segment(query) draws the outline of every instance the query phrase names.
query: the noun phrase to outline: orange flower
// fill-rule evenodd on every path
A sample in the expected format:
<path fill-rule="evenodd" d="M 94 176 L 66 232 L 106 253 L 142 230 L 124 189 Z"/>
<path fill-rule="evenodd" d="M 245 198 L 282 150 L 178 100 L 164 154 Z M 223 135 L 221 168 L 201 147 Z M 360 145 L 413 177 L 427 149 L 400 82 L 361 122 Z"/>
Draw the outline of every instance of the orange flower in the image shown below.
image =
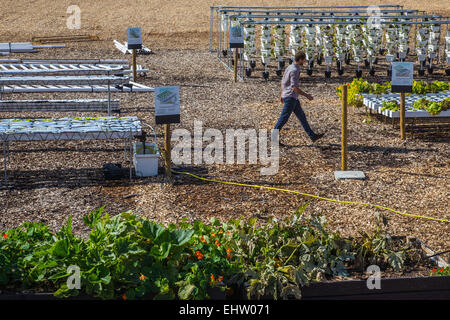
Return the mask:
<path fill-rule="evenodd" d="M 203 242 L 206 243 L 207 242 L 204 238 L 202 235 L 200 239 L 202 243 Z"/>
<path fill-rule="evenodd" d="M 3 233 L 3 238 L 6 239 L 7 239 L 8 235 L 5 233 L 4 235 Z"/>
<path fill-rule="evenodd" d="M 125 301 L 127 298 L 125 294 L 123 294 L 122 297 L 123 300 Z"/>
<path fill-rule="evenodd" d="M 221 230 L 217 233 L 222 234 L 223 232 L 223 230 Z"/>
<path fill-rule="evenodd" d="M 432 271 L 435 272 L 435 268 L 433 268 Z"/>
<path fill-rule="evenodd" d="M 212 238 L 213 237 L 216 237 L 216 234 L 215 233 L 211 233 Z"/>
<path fill-rule="evenodd" d="M 443 268 L 442 267 L 439 271 L 439 272 L 443 272 Z"/>
<path fill-rule="evenodd" d="M 196 251 L 195 256 L 199 259 L 197 260 L 202 260 L 203 259 L 203 255 L 200 251 Z"/>
<path fill-rule="evenodd" d="M 219 241 L 217 240 L 216 239 L 215 245 L 219 247 L 221 245 Z"/>
<path fill-rule="evenodd" d="M 231 249 L 229 248 L 227 248 L 226 251 L 227 253 L 231 253 Z"/>
<path fill-rule="evenodd" d="M 144 281 L 147 277 L 145 275 L 141 274 L 141 277 L 140 275 L 139 280 Z"/>
<path fill-rule="evenodd" d="M 231 255 L 229 254 L 227 254 L 226 258 L 229 259 L 231 259 Z"/>
<path fill-rule="evenodd" d="M 214 281 L 215 279 L 213 274 L 212 273 L 210 279 L 211 277 L 211 281 Z"/>
<path fill-rule="evenodd" d="M 219 276 L 218 281 L 218 282 L 222 282 L 223 280 L 223 276 Z"/>

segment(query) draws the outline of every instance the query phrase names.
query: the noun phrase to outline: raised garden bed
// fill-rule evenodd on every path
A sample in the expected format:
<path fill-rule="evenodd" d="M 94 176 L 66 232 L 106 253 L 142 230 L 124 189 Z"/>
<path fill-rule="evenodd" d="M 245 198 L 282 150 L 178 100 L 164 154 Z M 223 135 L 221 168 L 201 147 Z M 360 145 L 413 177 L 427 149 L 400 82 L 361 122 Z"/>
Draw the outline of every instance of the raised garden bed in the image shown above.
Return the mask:
<path fill-rule="evenodd" d="M 407 294 L 413 298 L 448 294 L 448 270 L 439 277 L 429 277 L 431 268 L 445 268 L 449 265 L 421 242 L 411 237 L 391 237 L 383 229 L 387 222 L 382 215 L 377 214 L 377 228 L 372 232 L 363 232 L 359 238 L 343 239 L 339 234 L 326 231 L 324 218 L 316 215 L 306 220 L 302 215 L 307 205 L 299 208 L 293 217 L 284 221 L 232 220 L 224 224 L 213 218 L 210 226 L 197 221 L 192 225 L 184 222 L 166 227 L 135 216 L 128 212 L 112 218 L 99 209 L 84 217 L 84 223 L 92 229 L 87 241 L 72 234 L 71 217 L 59 233 L 52 234 L 45 225 L 26 223 L 19 228 L 1 232 L 0 251 L 0 299 L 29 300 L 54 299 L 58 298 L 81 300 L 98 298 L 110 300 L 119 299 L 167 299 L 171 300 L 200 299 L 260 299 L 341 298 L 381 296 L 406 298 Z M 363 273 L 370 264 L 380 266 L 383 291 L 370 291 L 364 281 L 354 278 L 369 277 Z M 79 266 L 80 289 L 68 287 L 73 266 Z M 392 278 L 398 274 L 411 278 L 411 274 L 419 275 L 416 285 L 408 286 L 408 280 Z M 55 291 L 55 296 L 46 293 Z"/>
<path fill-rule="evenodd" d="M 417 118 L 440 117 L 450 117 L 450 110 L 441 111 L 439 114 L 435 115 L 431 114 L 425 110 L 414 110 L 412 106 L 416 100 L 424 98 L 430 101 L 440 102 L 446 98 L 450 97 L 450 92 L 445 92 L 443 93 L 432 93 L 421 95 L 414 94 L 405 97 L 405 117 L 410 118 Z M 384 101 L 395 101 L 400 104 L 400 94 L 385 94 L 381 95 L 373 94 L 363 94 L 363 104 L 369 108 L 381 114 L 390 118 L 400 118 L 400 111 L 382 110 Z"/>
<path fill-rule="evenodd" d="M 446 300 L 450 299 L 450 276 L 435 276 L 433 277 L 416 277 L 394 278 L 382 278 L 380 282 L 380 289 L 368 289 L 366 280 L 355 280 L 335 282 L 326 282 L 314 283 L 309 286 L 302 289 L 302 299 L 307 300 L 368 300 L 412 300 L 416 299 L 421 300 Z"/>
<path fill-rule="evenodd" d="M 450 299 L 450 276 L 433 276 L 430 277 L 382 278 L 380 282 L 380 289 L 368 289 L 367 284 L 367 280 L 352 280 L 321 282 L 313 283 L 302 288 L 302 300 L 446 300 Z M 100 299 L 85 295 L 63 299 L 55 297 L 52 293 L 25 293 L 13 294 L 0 294 L 0 300 L 100 300 Z M 245 293 L 227 296 L 226 293 L 217 290 L 210 293 L 210 300 L 246 300 Z M 144 300 L 152 298 L 144 298 Z"/>

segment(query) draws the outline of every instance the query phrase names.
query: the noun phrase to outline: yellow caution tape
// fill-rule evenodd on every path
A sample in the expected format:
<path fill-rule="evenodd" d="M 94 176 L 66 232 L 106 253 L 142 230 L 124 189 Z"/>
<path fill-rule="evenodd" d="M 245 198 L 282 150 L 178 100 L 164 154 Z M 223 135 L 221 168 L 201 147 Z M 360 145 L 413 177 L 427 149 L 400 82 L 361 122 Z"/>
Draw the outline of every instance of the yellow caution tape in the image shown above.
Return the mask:
<path fill-rule="evenodd" d="M 172 170 L 173 173 L 188 175 L 200 180 L 217 183 L 247 187 L 258 188 L 293 193 L 305 196 L 323 200 L 333 202 L 345 204 L 350 204 L 370 206 L 386 210 L 402 215 L 415 218 L 419 218 L 424 219 L 436 221 L 450 223 L 450 221 L 448 220 L 409 214 L 394 210 L 384 206 L 367 203 L 362 202 L 346 201 L 342 201 L 313 195 L 291 190 L 264 186 L 254 185 L 245 184 L 232 182 L 222 181 L 200 177 L 188 172 L 180 172 Z"/>

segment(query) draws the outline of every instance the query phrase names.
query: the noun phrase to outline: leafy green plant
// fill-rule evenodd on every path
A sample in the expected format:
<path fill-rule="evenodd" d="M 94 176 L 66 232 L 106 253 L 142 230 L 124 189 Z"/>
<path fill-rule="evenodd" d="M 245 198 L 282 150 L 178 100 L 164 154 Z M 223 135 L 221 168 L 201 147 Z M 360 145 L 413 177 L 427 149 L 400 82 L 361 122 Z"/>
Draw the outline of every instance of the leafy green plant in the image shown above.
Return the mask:
<path fill-rule="evenodd" d="M 390 92 L 390 83 L 378 84 L 380 83 L 369 83 L 368 81 L 361 78 L 355 78 L 351 83 L 347 84 L 347 96 L 349 105 L 358 108 L 363 106 L 362 93 L 381 94 Z M 339 86 L 336 90 L 339 98 L 342 99 L 342 90 Z"/>
<path fill-rule="evenodd" d="M 450 276 L 450 267 L 447 267 L 443 268 L 433 268 L 430 272 L 430 276 Z"/>
<path fill-rule="evenodd" d="M 386 82 L 382 84 L 378 83 L 369 83 L 368 81 L 361 78 L 354 78 L 351 83 L 347 84 L 347 88 L 348 102 L 350 106 L 359 107 L 363 105 L 362 94 L 385 94 L 391 92 L 391 82 Z M 414 79 L 413 83 L 412 94 L 424 94 L 431 93 L 444 92 L 450 90 L 450 82 L 439 81 L 435 81 L 429 84 L 424 81 L 415 81 Z M 341 87 L 336 88 L 336 92 L 339 98 L 342 99 L 342 91 Z"/>
<path fill-rule="evenodd" d="M 360 266 L 362 271 L 364 271 L 366 266 L 371 265 L 377 265 L 383 267 L 391 267 L 394 271 L 399 271 L 403 268 L 407 252 L 404 250 L 398 250 L 394 248 L 392 239 L 383 228 L 387 226 L 387 220 L 383 215 L 376 213 L 375 215 L 376 227 L 373 232 L 361 232 L 359 237 L 353 240 L 353 247 L 356 253 L 356 266 Z"/>
<path fill-rule="evenodd" d="M 415 101 L 413 106 L 414 110 L 424 110 L 428 111 L 431 115 L 438 115 L 440 112 L 448 110 L 450 107 L 450 98 L 447 98 L 440 102 L 438 102 L 430 101 L 424 98 L 422 98 Z"/>
<path fill-rule="evenodd" d="M 309 220 L 303 219 L 302 214 L 306 207 L 302 205 L 292 217 L 281 222 L 271 218 L 264 226 L 257 228 L 257 218 L 252 218 L 247 221 L 237 220 L 232 222 L 233 230 L 232 246 L 236 256 L 242 265 L 242 273 L 230 280 L 240 284 L 248 282 L 247 294 L 250 299 L 272 298 L 276 299 L 280 298 L 285 299 L 290 297 L 301 298 L 301 287 L 308 284 L 312 281 L 316 281 L 337 275 L 343 276 L 347 275 L 346 264 L 353 259 L 353 255 L 350 251 L 350 243 L 344 240 L 337 234 L 328 233 L 324 228 L 325 223 L 324 217 L 314 216 Z"/>
<path fill-rule="evenodd" d="M 394 111 L 398 111 L 400 110 L 400 106 L 397 101 L 393 100 L 391 101 L 383 101 L 381 111 L 388 110 Z"/>
<path fill-rule="evenodd" d="M 197 222 L 194 226 L 182 222 L 179 226 L 173 225 L 166 227 L 147 220 L 139 219 L 128 211 L 112 218 L 100 208 L 83 217 L 84 222 L 91 230 L 87 241 L 73 235 L 71 216 L 58 233 L 53 234 L 43 225 L 25 223 L 22 227 L 6 231 L 0 243 L 0 287 L 8 287 L 16 289 L 39 288 L 54 292 L 57 297 L 68 297 L 82 293 L 102 299 L 113 299 L 121 297 L 132 299 L 150 296 L 156 299 L 203 299 L 208 297 L 208 289 L 221 284 L 215 280 L 225 281 L 236 269 L 238 265 L 228 258 L 227 248 L 222 243 L 226 242 L 223 234 L 225 229 L 217 227 L 217 221 L 210 227 Z M 80 268 L 81 290 L 69 289 L 67 285 L 68 267 L 74 265 Z M 206 243 L 200 241 L 199 233 L 205 233 Z M 213 274 L 215 281 L 210 281 Z"/>
<path fill-rule="evenodd" d="M 301 288 L 309 283 L 338 276 L 345 277 L 356 265 L 363 268 L 368 264 L 374 264 L 399 270 L 403 268 L 410 249 L 398 246 L 384 230 L 378 220 L 374 233 L 363 232 L 361 237 L 351 240 L 342 238 L 338 233 L 327 232 L 325 217 L 314 215 L 307 219 L 303 216 L 306 204 L 299 208 L 290 218 L 278 221 L 274 218 L 262 222 L 253 217 L 246 221 L 239 219 L 221 223 L 213 217 L 208 225 L 198 220 L 191 224 L 184 221 L 166 226 L 138 217 L 129 211 L 111 218 L 102 208 L 93 211 L 83 218 L 85 225 L 90 228 L 89 238 L 85 239 L 75 236 L 72 231 L 72 217 L 57 233 L 52 233 L 46 225 L 28 222 L 17 228 L 0 233 L 0 291 L 21 291 L 25 290 L 54 292 L 55 296 L 63 298 L 83 294 L 102 299 L 137 299 L 145 297 L 155 299 L 209 299 L 211 288 L 229 292 L 247 284 L 246 293 L 252 299 L 301 297 Z M 68 280 L 71 266 L 79 266 L 81 289 L 68 288 Z"/>

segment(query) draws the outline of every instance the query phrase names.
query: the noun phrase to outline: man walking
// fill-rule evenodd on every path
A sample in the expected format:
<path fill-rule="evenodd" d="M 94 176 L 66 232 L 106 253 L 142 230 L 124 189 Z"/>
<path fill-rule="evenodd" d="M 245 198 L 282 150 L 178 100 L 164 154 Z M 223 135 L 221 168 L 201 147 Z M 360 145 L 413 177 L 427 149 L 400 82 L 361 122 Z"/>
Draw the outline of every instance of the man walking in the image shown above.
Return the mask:
<path fill-rule="evenodd" d="M 302 52 L 297 52 L 294 59 L 294 62 L 286 68 L 281 83 L 281 101 L 284 105 L 282 112 L 276 124 L 274 129 L 282 130 L 282 128 L 288 120 L 292 112 L 296 115 L 304 129 L 312 141 L 314 142 L 321 138 L 324 134 L 316 134 L 310 127 L 306 118 L 305 114 L 301 108 L 298 96 L 301 95 L 305 97 L 309 100 L 313 100 L 313 97 L 309 94 L 299 89 L 300 66 L 305 62 L 306 58 L 305 54 Z"/>

